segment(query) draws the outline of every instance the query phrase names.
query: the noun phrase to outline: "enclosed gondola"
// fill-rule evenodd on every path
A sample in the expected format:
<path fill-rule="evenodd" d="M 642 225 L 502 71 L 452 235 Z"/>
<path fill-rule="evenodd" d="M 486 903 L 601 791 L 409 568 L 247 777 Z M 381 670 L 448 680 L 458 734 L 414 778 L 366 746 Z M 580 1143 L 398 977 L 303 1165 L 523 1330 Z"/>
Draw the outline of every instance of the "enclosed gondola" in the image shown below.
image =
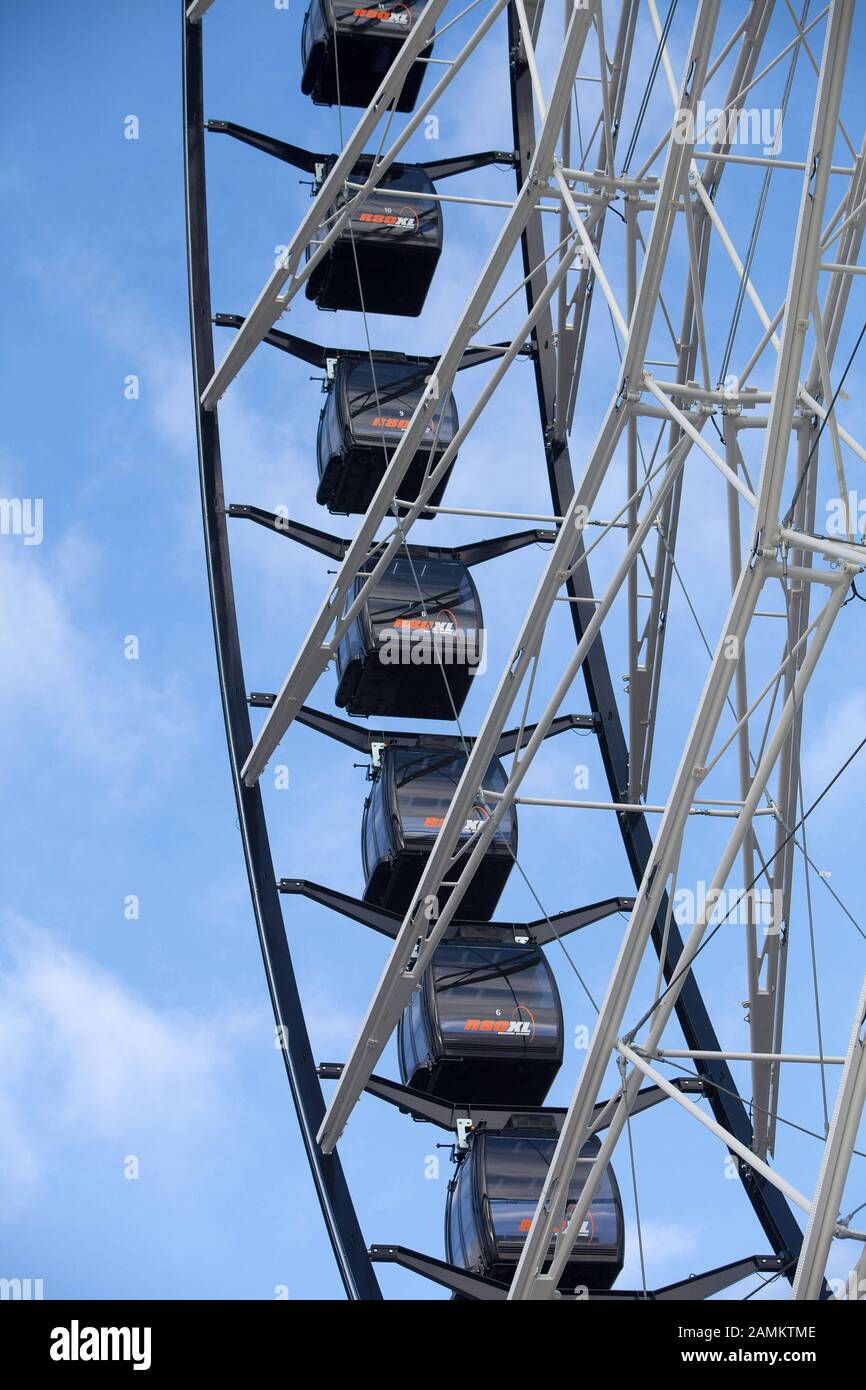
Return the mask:
<path fill-rule="evenodd" d="M 551 1115 L 551 1130 L 541 1129 L 538 1116 L 526 1116 L 528 1128 L 497 1132 L 475 1131 L 449 1188 L 444 1229 L 448 1262 L 505 1283 L 510 1283 L 527 1237 L 557 1141 L 556 1126 Z M 622 1202 L 614 1172 L 609 1166 L 605 1171 L 558 1285 L 561 1291 L 610 1289 L 622 1268 L 624 1256 L 624 1227 Z M 569 1187 L 566 1221 L 580 1196 L 589 1167 L 601 1144 L 593 1136 L 583 1149 Z"/>
<path fill-rule="evenodd" d="M 364 514 L 425 390 L 435 362 L 411 360 L 394 354 L 375 354 L 371 357 L 344 355 L 337 359 L 318 426 L 317 453 L 319 480 L 316 499 L 333 513 Z M 459 428 L 453 393 L 432 402 L 422 443 L 414 454 L 400 486 L 400 501 L 411 502 L 417 498 L 426 471 L 436 466 Z M 457 455 L 427 500 L 431 506 L 439 505 Z"/>
<path fill-rule="evenodd" d="M 429 557 L 421 547 L 413 547 L 392 561 L 355 617 L 337 652 L 337 705 L 356 715 L 379 715 L 448 720 L 458 716 L 483 655 L 483 622 L 479 597 L 468 568 L 460 561 Z M 347 596 L 347 608 L 353 604 L 365 580 L 361 574 Z"/>
<path fill-rule="evenodd" d="M 422 310 L 443 246 L 443 222 L 440 202 L 435 200 L 433 181 L 424 166 L 394 164 L 383 176 L 377 188 L 353 206 L 346 223 L 308 277 L 305 293 L 320 309 L 351 310 L 401 316 L 417 316 Z M 328 210 L 313 242 L 306 248 L 309 259 L 348 199 L 369 176 L 373 161 L 365 155 L 354 168 L 348 182 Z M 325 178 L 335 162 L 331 159 L 324 166 Z"/>
<path fill-rule="evenodd" d="M 365 805 L 362 827 L 362 856 L 365 879 L 364 900 L 400 913 L 407 911 L 466 764 L 466 754 L 438 746 L 406 747 L 391 743 L 382 749 L 372 788 Z M 517 853 L 517 821 L 514 807 L 507 808 L 463 898 L 460 911 L 464 918 L 485 921 L 491 917 L 507 881 Z M 492 760 L 483 783 L 484 790 L 501 791 L 506 783 L 505 769 L 499 759 Z M 483 805 L 476 804 L 461 830 L 460 841 L 468 842 L 489 813 Z M 440 906 L 447 900 L 451 890 L 444 884 L 439 893 Z M 459 857 L 453 868 L 455 878 L 465 863 L 465 856 Z"/>
<path fill-rule="evenodd" d="M 331 181 L 321 201 L 327 203 L 314 236 L 305 243 L 305 259 L 318 258 L 306 277 L 306 294 L 319 308 L 416 317 L 423 307 L 442 250 L 443 238 L 442 208 L 435 191 L 435 182 L 489 166 L 514 163 L 513 152 L 491 150 L 430 161 L 424 164 L 393 162 L 380 172 L 376 188 L 362 195 L 377 156 L 361 154 L 346 178 L 344 169 Z M 333 172 L 339 156 L 315 152 L 232 122 L 214 119 L 206 124 L 209 131 L 225 134 L 312 175 L 314 198 L 320 193 Z M 334 224 L 345 210 L 347 219 L 335 230 Z M 333 232 L 333 239 L 323 252 L 321 246 Z"/>
<path fill-rule="evenodd" d="M 302 90 L 315 104 L 367 107 L 424 7 L 425 0 L 386 0 L 370 5 L 358 4 L 353 0 L 312 0 L 304 19 L 302 35 Z M 410 112 L 416 103 L 426 64 L 434 49 L 431 42 L 412 65 L 395 104 L 397 112 Z"/>
<path fill-rule="evenodd" d="M 563 1060 L 563 1013 L 554 974 L 542 951 L 535 944 L 516 942 L 512 930 L 491 927 L 489 936 L 458 936 L 441 943 L 402 1017 L 399 1028 L 398 1047 L 402 1083 L 454 1103 L 542 1105 Z"/>

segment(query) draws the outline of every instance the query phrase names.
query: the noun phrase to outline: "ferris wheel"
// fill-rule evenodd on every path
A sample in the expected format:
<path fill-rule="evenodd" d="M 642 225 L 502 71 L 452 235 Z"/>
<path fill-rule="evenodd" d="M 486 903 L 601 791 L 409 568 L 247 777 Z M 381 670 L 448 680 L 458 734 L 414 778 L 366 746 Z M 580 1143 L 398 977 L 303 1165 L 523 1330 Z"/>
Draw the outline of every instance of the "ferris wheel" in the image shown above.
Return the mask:
<path fill-rule="evenodd" d="M 349 1298 L 381 1298 L 376 1267 L 396 1264 L 467 1300 L 695 1298 L 788 1281 L 795 1299 L 866 1298 L 860 1149 L 866 1082 L 866 938 L 854 902 L 810 853 L 809 840 L 863 746 L 855 726 L 834 764 L 806 756 L 814 691 L 828 721 L 863 684 L 864 513 L 856 492 L 866 458 L 862 393 L 866 122 L 852 54 L 865 39 L 853 0 L 825 4 L 544 0 L 311 0 L 285 78 L 333 119 L 334 146 L 322 152 L 205 112 L 205 51 L 219 45 L 221 0 L 183 0 L 184 118 L 191 324 L 205 540 L 221 694 L 253 909 L 284 1062 L 328 1236 Z M 373 1243 L 361 1227 L 337 1146 L 359 1105 L 379 1105 L 439 1130 L 454 1156 L 439 1250 Z M 224 492 L 218 406 L 254 355 L 277 351 L 292 391 L 316 369 L 324 396 L 318 420 L 296 428 L 321 526 Z M 248 267 L 260 290 L 245 314 L 212 301 L 204 148 L 226 136 L 308 176 L 312 197 L 272 266 Z M 332 814 L 360 823 L 363 892 L 353 897 L 336 861 L 331 884 L 281 876 L 274 863 L 261 781 L 302 727 L 362 756 L 367 798 L 341 789 Z M 620 1280 L 631 1242 L 647 1253 L 638 1210 L 661 1177 L 674 1184 L 684 1130 L 717 1149 L 753 1219 L 754 1245 L 661 1286 Z M 245 521 L 290 542 L 285 554 L 322 556 L 320 591 L 274 693 L 252 692 L 245 678 L 229 542 Z M 314 1058 L 284 919 L 303 899 L 331 910 L 381 942 L 381 973 L 348 1053 L 336 1064 Z M 481 109 L 496 146 L 425 159 L 444 109 Z M 556 911 L 517 829 L 533 816 L 558 826 L 557 888 L 569 903 Z M 579 735 L 606 783 L 550 788 L 547 759 Z M 669 1153 L 642 1171 L 633 1142 L 647 1113 L 676 1126 Z M 562 1005 L 563 972 L 593 1012 L 584 1045 L 572 1048 Z M 519 880 L 536 909 L 518 921 L 498 911 L 501 895 Z M 601 989 L 587 985 L 584 944 L 603 932 Z M 518 462 L 502 457 L 532 411 L 534 441 Z M 495 421 L 497 443 L 482 479 L 471 472 Z M 851 1254 L 843 1280 L 831 1279 L 834 1241 Z M 591 844 L 599 866 L 589 895 L 580 857 Z M 320 318 L 324 341 L 288 330 Z M 517 559 L 523 590 L 497 579 Z M 786 1107 L 796 1072 L 797 1121 Z M 808 1158 L 788 1144 L 807 1134 Z M 549 1104 L 555 1081 L 569 1102 Z"/>

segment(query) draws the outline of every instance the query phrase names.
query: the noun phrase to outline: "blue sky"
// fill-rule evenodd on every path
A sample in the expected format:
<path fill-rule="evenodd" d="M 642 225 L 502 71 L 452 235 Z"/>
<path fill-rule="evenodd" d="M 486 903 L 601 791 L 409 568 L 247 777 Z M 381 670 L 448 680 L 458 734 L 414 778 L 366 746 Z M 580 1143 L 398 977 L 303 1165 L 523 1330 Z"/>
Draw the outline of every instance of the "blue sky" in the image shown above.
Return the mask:
<path fill-rule="evenodd" d="M 44 499 L 43 544 L 0 536 L 2 756 L 6 828 L 0 946 L 0 1275 L 44 1278 L 46 1297 L 274 1297 L 341 1296 L 294 1121 L 252 924 L 224 745 L 202 551 L 188 351 L 181 147 L 178 6 L 10 2 L 4 7 L 0 184 L 12 213 L 0 229 L 6 278 L 0 495 Z M 760 1230 L 716 1140 L 664 1105 L 635 1123 L 639 1187 L 650 1284 L 766 1248 Z M 315 505 L 314 435 L 321 395 L 310 368 L 263 348 L 220 407 L 227 500 L 288 507 L 294 517 L 350 536 L 354 519 L 329 518 Z M 337 112 L 315 108 L 299 93 L 301 0 L 280 12 L 267 0 L 217 0 L 207 21 L 207 111 L 328 153 L 339 145 Z M 359 827 L 366 782 L 351 753 L 296 728 L 280 753 L 291 769 L 288 792 L 264 778 L 276 870 L 361 892 Z M 440 1135 L 364 1099 L 341 1147 L 366 1237 L 440 1253 L 448 1163 Z M 214 309 L 243 313 L 252 302 L 309 196 L 295 171 L 217 135 L 208 146 Z M 248 687 L 277 688 L 327 584 L 327 562 L 238 523 L 233 552 Z M 343 1057 L 384 961 L 382 938 L 293 899 L 284 914 L 318 1057 Z M 529 366 L 521 363 L 459 460 L 448 502 L 546 512 L 549 504 Z M 521 860 L 548 913 L 631 889 L 623 853 L 607 816 L 527 809 L 521 816 Z M 862 672 L 863 608 L 846 608 L 813 691 L 802 764 L 807 804 L 863 734 L 866 698 L 837 674 Z M 448 208 L 443 259 L 421 320 L 371 320 L 375 346 L 435 352 L 462 302 L 500 213 Z M 510 144 L 501 23 L 440 110 L 439 141 L 412 140 L 415 159 Z M 682 521 L 682 571 L 712 643 L 724 612 L 727 557 L 721 482 L 699 463 Z M 534 548 L 475 571 L 489 627 L 489 672 L 466 703 L 464 728 L 477 728 L 544 558 Z M 827 1052 L 842 1052 L 863 968 L 863 941 L 819 882 L 813 882 Z M 691 615 L 675 589 L 652 798 L 663 798 L 706 666 Z M 809 825 L 809 851 L 855 914 L 862 901 L 862 780 L 852 771 Z M 725 1043 L 744 1047 L 741 934 L 721 931 L 697 971 Z M 755 280 L 771 313 L 784 295 L 798 175 L 775 174 L 771 230 L 755 263 Z M 613 337 L 599 305 L 572 445 L 581 463 L 616 375 Z M 527 794 L 571 797 L 576 763 L 589 765 L 591 795 L 607 796 L 592 741 L 568 736 L 550 742 L 533 769 Z M 816 1047 L 800 867 L 789 983 L 789 1041 L 803 1052 Z M 596 997 L 603 992 L 622 924 L 614 917 L 571 944 Z M 303 300 L 283 327 L 326 342 L 362 343 L 358 316 L 325 317 Z M 748 237 L 759 177 L 751 170 L 718 203 L 742 251 Z M 815 1182 L 817 1144 L 785 1129 L 778 1155 L 787 1175 L 807 1193 Z M 782 1112 L 797 1123 L 820 1128 L 818 1078 L 785 1077 Z M 708 878 L 722 841 L 717 822 L 690 832 L 682 882 Z M 579 986 L 554 952 L 569 1032 L 592 1021 Z M 567 614 L 556 613 L 541 669 L 552 677 L 570 647 Z M 485 522 L 442 519 L 423 532 L 444 544 L 486 533 Z M 719 258 L 711 324 L 726 324 L 737 280 Z M 843 419 L 863 438 L 862 363 L 849 377 Z M 385 1293 L 413 1298 L 441 1295 L 406 1273 L 382 1270 Z M 502 916 L 538 915 L 515 875 L 502 902 Z M 863 95 L 852 82 L 842 109 L 856 146 L 863 128 Z M 795 102 L 782 153 L 801 157 L 808 131 Z M 567 1102 L 582 1055 L 572 1048 L 550 1100 Z M 510 175 L 489 169 L 472 185 L 495 197 L 511 196 Z M 761 326 L 745 314 L 735 359 L 748 358 Z M 755 678 L 774 660 L 777 632 L 756 642 Z M 866 1201 L 864 1160 L 855 1159 L 846 1202 Z M 670 104 L 660 81 L 647 120 L 657 132 Z M 621 240 L 611 231 L 605 251 L 621 291 Z M 774 53 L 792 34 L 784 11 L 774 22 Z M 852 293 L 854 335 L 864 315 L 862 279 Z M 514 304 L 496 320 L 496 338 L 519 322 Z M 314 702 L 332 709 L 332 677 L 323 677 Z M 617 1167 L 633 1224 L 626 1152 Z M 678 74 L 686 35 L 681 25 L 671 42 Z M 623 1283 L 638 1279 L 633 1237 Z M 426 1156 L 439 1153 L 439 1179 L 425 1178 Z M 123 138 L 128 115 L 139 117 L 140 139 Z M 625 648 L 613 646 L 610 662 L 618 683 Z M 851 71 L 864 55 L 861 16 Z M 457 401 L 464 413 L 473 387 L 461 381 Z M 139 377 L 138 400 L 124 396 L 128 376 Z M 138 638 L 138 660 L 125 659 L 127 638 Z M 578 684 L 566 707 L 587 708 Z M 761 100 L 778 101 L 778 73 Z M 598 513 L 620 496 L 612 482 Z M 644 21 L 638 49 L 654 48 Z"/>

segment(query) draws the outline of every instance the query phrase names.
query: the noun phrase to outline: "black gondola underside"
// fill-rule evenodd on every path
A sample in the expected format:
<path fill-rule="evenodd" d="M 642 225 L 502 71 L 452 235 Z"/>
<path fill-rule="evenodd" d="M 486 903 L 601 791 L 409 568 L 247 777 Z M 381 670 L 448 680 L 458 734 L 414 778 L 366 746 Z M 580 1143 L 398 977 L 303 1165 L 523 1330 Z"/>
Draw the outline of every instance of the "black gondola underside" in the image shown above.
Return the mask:
<path fill-rule="evenodd" d="M 394 164 L 385 172 L 376 189 L 354 206 L 346 224 L 307 279 L 305 294 L 321 309 L 358 311 L 409 317 L 420 315 L 443 247 L 443 221 L 440 203 L 430 196 L 435 192 L 431 177 L 423 166 Z M 309 258 L 349 195 L 358 190 L 350 188 L 339 195 L 334 205 L 330 207 L 313 243 L 306 250 Z M 368 155 L 359 160 L 349 179 L 349 185 L 364 183 L 373 163 Z M 333 163 L 332 158 L 324 167 L 325 177 Z"/>
<path fill-rule="evenodd" d="M 313 0 L 305 16 L 302 35 L 302 91 L 318 105 L 368 107 L 424 6 L 425 0 L 387 0 L 371 5 L 358 4 L 351 0 Z M 411 66 L 395 105 L 397 112 L 410 112 L 415 106 L 426 67 L 434 49 L 431 42 Z"/>

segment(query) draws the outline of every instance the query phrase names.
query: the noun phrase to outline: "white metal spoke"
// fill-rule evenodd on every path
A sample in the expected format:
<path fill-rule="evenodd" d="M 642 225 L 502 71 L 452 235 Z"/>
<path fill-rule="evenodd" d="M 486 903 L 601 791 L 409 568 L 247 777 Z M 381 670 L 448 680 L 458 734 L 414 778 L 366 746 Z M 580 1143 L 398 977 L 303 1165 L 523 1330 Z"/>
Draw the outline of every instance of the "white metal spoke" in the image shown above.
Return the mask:
<path fill-rule="evenodd" d="M 426 418 L 437 397 L 431 389 L 422 400 L 406 430 L 331 589 L 243 770 L 248 784 L 259 777 L 269 757 L 323 669 L 330 653 L 322 647 L 335 615 L 390 505 L 425 431 Z M 459 363 L 536 202 L 540 186 L 539 179 L 551 172 L 554 148 L 569 95 L 571 78 L 581 55 L 592 11 L 579 7 L 573 15 L 545 125 L 540 134 L 529 178 L 498 238 L 460 320 L 432 373 L 439 396 L 449 391 Z M 500 369 L 503 373 L 510 360 L 504 358 Z M 520 348 L 514 343 L 513 356 Z M 431 492 L 430 479 L 425 486 Z"/>
<path fill-rule="evenodd" d="M 618 393 L 610 405 L 584 475 L 562 527 L 490 709 L 469 758 L 386 969 L 330 1103 L 318 1137 L 326 1152 L 334 1147 L 386 1041 L 413 980 L 410 960 L 427 905 L 435 901 L 467 814 L 528 667 L 535 640 L 548 615 L 563 576 L 573 558 L 579 537 L 572 520 L 593 505 L 627 418 Z M 670 143 L 641 282 L 625 345 L 622 366 L 623 380 L 627 383 L 639 373 L 650 328 L 650 311 L 657 301 L 665 251 L 672 235 L 675 212 L 674 195 L 690 155 L 690 145 Z M 717 0 L 707 0 L 702 6 L 691 46 L 698 72 L 690 92 L 683 94 L 684 105 L 696 104 L 707 59 L 707 52 L 718 9 Z M 445 912 L 425 938 L 435 943 Z M 561 66 L 556 86 L 571 81 Z M 552 101 L 548 121 L 555 107 Z"/>
<path fill-rule="evenodd" d="M 836 1229 L 837 1215 L 866 1098 L 866 1039 L 863 1034 L 866 1023 L 866 979 L 857 1004 L 848 1054 L 837 1094 L 836 1105 L 823 1157 L 817 1186 L 811 1205 L 809 1223 L 798 1263 L 793 1293 L 795 1300 L 816 1299 L 819 1294 L 832 1239 Z"/>
<path fill-rule="evenodd" d="M 608 990 L 512 1286 L 511 1298 L 526 1298 L 555 1292 L 555 1272 L 562 1264 L 588 1210 L 601 1175 L 597 1166 L 586 1182 L 568 1228 L 558 1239 L 550 1280 L 543 1284 L 542 1268 L 556 1224 L 562 1221 L 567 1182 L 588 1134 L 587 1122 L 611 1055 L 653 919 L 681 842 L 686 818 L 733 675 L 733 664 L 725 655 L 731 638 L 741 651 L 764 581 L 764 565 L 770 556 L 760 551 L 764 538 L 779 533 L 778 516 L 803 347 L 802 319 L 808 315 L 817 275 L 820 226 L 830 168 L 818 165 L 813 188 L 804 180 L 773 399 L 764 451 L 751 552 L 758 562 L 743 569 L 684 752 L 641 889 Z M 836 64 L 836 55 L 845 53 L 850 32 L 851 12 L 834 4 L 828 25 L 807 166 L 811 167 L 837 121 L 844 60 Z M 787 719 L 781 721 L 764 757 L 765 773 L 752 779 L 750 795 L 756 805 L 796 709 L 794 691 L 786 704 Z M 744 817 L 714 878 L 713 889 L 723 888 L 734 857 L 749 827 Z M 647 1045 L 656 1046 L 671 1006 L 670 992 L 659 1008 Z M 817 633 L 796 680 L 807 680 L 822 646 Z M 700 917 L 684 950 L 683 966 L 687 966 L 704 932 Z M 842 585 L 827 605 L 824 640 L 844 596 Z M 607 1140 L 614 1144 L 625 1118 L 616 1117 Z"/>
<path fill-rule="evenodd" d="M 408 910 L 387 915 L 388 954 L 342 1066 L 319 1071 L 336 1084 L 308 1132 L 318 1157 L 329 1161 L 365 1091 L 383 1087 L 379 1064 L 440 946 L 465 927 L 460 912 L 507 816 L 563 816 L 566 835 L 611 827 L 637 888 L 623 910 L 598 978 L 568 957 L 597 1017 L 582 1062 L 568 1075 L 570 1101 L 508 1295 L 512 1301 L 558 1299 L 606 1171 L 626 1133 L 636 1207 L 645 1220 L 649 1196 L 630 1128 L 652 1091 L 690 1132 L 692 1119 L 730 1152 L 776 1256 L 785 1250 L 797 1300 L 820 1298 L 833 1239 L 858 1236 L 848 1179 L 866 1104 L 866 983 L 842 1035 L 837 994 L 818 981 L 829 933 L 813 903 L 825 887 L 863 940 L 858 916 L 828 882 L 807 820 L 830 788 L 809 785 L 809 717 L 837 663 L 842 694 L 863 686 L 844 650 L 866 595 L 866 540 L 859 506 L 866 446 L 857 436 L 866 336 L 861 332 L 866 216 L 866 135 L 852 129 L 851 0 L 832 0 L 802 23 L 791 1 L 752 0 L 731 33 L 721 0 L 680 7 L 568 0 L 563 11 L 538 0 L 427 0 L 340 151 L 316 173 L 315 194 L 219 364 L 199 386 L 200 428 L 216 427 L 218 402 L 260 344 L 290 342 L 275 326 L 292 305 L 303 327 L 301 291 L 394 164 L 437 105 L 454 99 L 488 36 L 508 30 L 515 135 L 476 161 L 516 169 L 505 192 L 483 180 L 458 192 L 405 193 L 442 206 L 445 217 L 490 219 L 418 404 L 389 453 L 371 501 L 350 530 L 312 545 L 331 557 L 330 579 L 275 695 L 251 698 L 266 709 L 257 733 L 233 751 L 241 795 L 252 794 L 279 746 L 321 716 L 317 689 L 394 561 L 415 554 L 415 522 L 516 521 L 547 527 L 530 582 L 506 611 L 502 667 L 491 675 L 473 738 L 451 702 L 465 767 L 426 849 Z M 534 494 L 498 497 L 487 479 L 443 505 L 436 494 L 505 398 L 504 384 L 520 358 L 531 358 L 544 432 L 537 465 L 548 472 L 550 508 Z M 587 795 L 531 778 L 546 736 L 561 729 L 579 677 L 585 680 L 606 786 Z M 719 954 L 725 894 L 744 910 L 733 953 L 742 1030 L 712 1027 L 702 967 Z M 483 340 L 486 373 L 440 453 L 430 443 L 432 418 Z M 785 159 L 778 133 L 756 150 L 740 150 L 737 121 L 774 84 L 784 87 Z M 415 107 L 398 117 L 396 100 L 425 47 L 447 31 L 462 45 L 454 58 L 437 54 Z M 792 1127 L 816 1145 L 814 1175 L 788 1163 Z M 699 868 L 705 895 L 685 917 L 674 915 L 674 897 Z M 486 772 L 517 727 L 519 747 L 494 789 Z M 866 1257 L 855 1252 L 848 1298 L 866 1298 Z M 518 871 L 552 931 L 522 850 Z M 710 97 L 728 120 L 701 130 Z M 193 0 L 186 19 L 197 26 L 213 0 Z M 787 1105 L 810 1084 L 810 1116 Z M 370 364 L 381 347 L 363 314 Z M 586 1177 L 574 1202 L 568 1189 L 579 1164 Z M 768 920 L 757 912 L 755 889 L 771 898 Z M 591 1163 L 581 1156 L 593 1133 L 601 1144 Z M 802 1237 L 788 1205 L 807 1216 Z"/>

